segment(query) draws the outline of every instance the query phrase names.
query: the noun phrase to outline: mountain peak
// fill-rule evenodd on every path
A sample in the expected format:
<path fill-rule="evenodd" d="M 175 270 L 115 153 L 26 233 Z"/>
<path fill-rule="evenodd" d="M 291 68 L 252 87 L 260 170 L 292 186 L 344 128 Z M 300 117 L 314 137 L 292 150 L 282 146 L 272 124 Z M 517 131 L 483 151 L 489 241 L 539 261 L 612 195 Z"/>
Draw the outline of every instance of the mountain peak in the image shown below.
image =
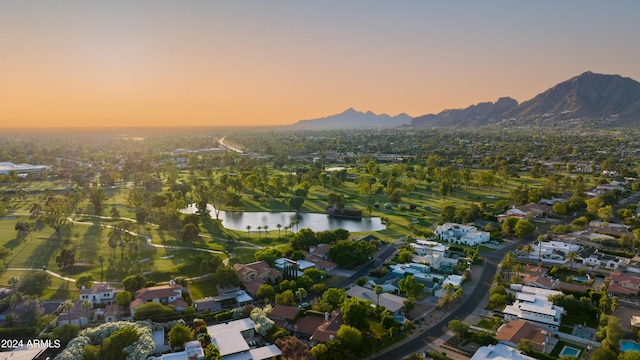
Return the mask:
<path fill-rule="evenodd" d="M 375 128 L 382 128 L 397 127 L 409 124 L 411 117 L 404 113 L 396 116 L 390 116 L 386 114 L 376 114 L 372 111 L 362 112 L 356 110 L 352 108 L 349 108 L 342 113 L 321 118 L 308 120 L 301 120 L 293 125 L 299 128 L 334 129 L 352 129 Z"/>

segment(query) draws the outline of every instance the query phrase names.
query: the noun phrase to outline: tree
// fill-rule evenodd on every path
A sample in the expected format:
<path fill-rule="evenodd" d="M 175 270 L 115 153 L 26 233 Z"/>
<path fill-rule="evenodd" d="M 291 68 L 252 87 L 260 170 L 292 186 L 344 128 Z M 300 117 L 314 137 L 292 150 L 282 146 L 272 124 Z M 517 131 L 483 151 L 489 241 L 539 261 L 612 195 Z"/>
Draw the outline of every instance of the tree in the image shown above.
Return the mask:
<path fill-rule="evenodd" d="M 258 261 L 264 261 L 272 267 L 275 265 L 275 261 L 283 256 L 282 251 L 277 248 L 273 247 L 272 248 L 268 248 L 257 250 L 254 255 L 255 259 Z"/>
<path fill-rule="evenodd" d="M 3 246 L 4 247 L 0 247 L 0 259 L 2 259 L 3 263 L 3 265 L 6 265 L 6 259 L 13 253 L 9 249 Z"/>
<path fill-rule="evenodd" d="M 276 293 L 275 300 L 276 304 L 280 305 L 293 306 L 295 305 L 294 297 L 294 292 L 291 290 L 286 290 L 282 292 L 277 294 Z"/>
<path fill-rule="evenodd" d="M 183 346 L 187 342 L 191 341 L 194 336 L 194 332 L 188 326 L 178 323 L 172 327 L 168 334 L 168 339 L 169 345 L 173 348 L 178 348 Z"/>
<path fill-rule="evenodd" d="M 104 263 L 105 259 L 104 256 L 100 255 L 98 258 L 99 264 L 100 262 L 101 270 L 101 279 L 99 280 L 103 281 L 104 277 Z"/>
<path fill-rule="evenodd" d="M 95 280 L 93 276 L 90 274 L 88 275 L 83 275 L 79 277 L 76 281 L 76 287 L 80 289 L 85 288 L 90 288 L 92 287 Z"/>
<path fill-rule="evenodd" d="M 12 293 L 15 293 L 19 283 L 20 283 L 20 278 L 17 276 L 11 276 L 8 281 L 8 283 L 11 287 Z"/>
<path fill-rule="evenodd" d="M 302 288 L 298 288 L 295 292 L 295 296 L 298 298 L 300 303 L 302 303 L 304 298 L 308 295 L 306 289 Z"/>
<path fill-rule="evenodd" d="M 273 286 L 269 284 L 264 284 L 259 287 L 259 288 L 256 294 L 256 297 L 261 300 L 272 299 L 275 295 L 275 290 Z"/>
<path fill-rule="evenodd" d="M 424 284 L 420 283 L 415 280 L 414 276 L 408 274 L 408 276 L 400 280 L 398 284 L 401 291 L 409 297 L 417 298 L 422 292 L 424 289 Z"/>
<path fill-rule="evenodd" d="M 374 288 L 374 292 L 375 292 L 377 298 L 376 301 L 376 305 L 379 305 L 379 300 L 380 296 L 383 292 L 383 290 L 382 286 L 378 285 L 377 284 Z"/>
<path fill-rule="evenodd" d="M 52 282 L 51 276 L 47 273 L 43 271 L 37 271 L 33 272 L 30 272 L 24 276 L 17 290 L 27 295 L 41 295 L 44 290 L 51 286 Z"/>
<path fill-rule="evenodd" d="M 446 201 L 446 196 L 450 193 L 452 189 L 452 184 L 447 181 L 440 181 L 438 189 L 439 189 L 439 192 L 442 196 L 444 201 L 445 199 Z"/>
<path fill-rule="evenodd" d="M 294 209 L 296 213 L 300 212 L 300 210 L 301 210 L 305 200 L 303 197 L 296 196 L 289 198 L 289 206 L 293 209 Z"/>
<path fill-rule="evenodd" d="M 128 309 L 130 304 L 132 300 L 132 294 L 128 291 L 125 290 L 120 292 L 116 295 L 116 303 L 120 308 L 124 309 Z"/>
<path fill-rule="evenodd" d="M 567 258 L 570 262 L 570 269 L 573 270 L 574 261 L 579 258 L 578 254 L 572 251 L 567 254 Z"/>
<path fill-rule="evenodd" d="M 357 355 L 360 352 L 363 339 L 362 332 L 358 328 L 348 325 L 344 324 L 339 327 L 337 334 L 336 340 L 344 347 L 354 351 Z"/>
<path fill-rule="evenodd" d="M 368 301 L 363 300 L 356 298 L 349 298 L 343 301 L 342 308 L 343 318 L 345 324 L 353 327 L 359 330 L 363 331 L 367 331 L 369 328 L 369 324 L 367 320 L 367 314 L 370 307 Z"/>
<path fill-rule="evenodd" d="M 205 359 L 208 360 L 222 360 L 222 356 L 220 354 L 219 349 L 216 348 L 213 343 L 211 343 L 205 346 Z"/>
<path fill-rule="evenodd" d="M 533 224 L 529 221 L 525 219 L 518 219 L 514 229 L 514 232 L 517 237 L 523 237 L 527 235 L 532 233 L 535 229 L 535 225 Z"/>
<path fill-rule="evenodd" d="M 454 332 L 454 333 L 462 338 L 468 338 L 470 332 L 470 328 L 469 325 L 459 320 L 455 319 L 448 322 L 448 328 Z"/>
<path fill-rule="evenodd" d="M 520 341 L 517 345 L 517 349 L 526 354 L 531 354 L 533 349 L 533 345 L 529 339 L 524 338 L 520 340 Z"/>
<path fill-rule="evenodd" d="M 164 305 L 160 303 L 154 302 L 148 302 L 134 309 L 134 320 L 138 321 L 150 319 L 156 322 L 163 322 L 167 321 L 174 320 L 180 317 L 180 314 L 178 313 L 173 305 Z"/>
<path fill-rule="evenodd" d="M 515 255 L 512 251 L 508 251 L 505 255 L 501 264 L 504 271 L 505 268 L 507 271 L 507 279 L 510 279 L 510 273 L 512 269 L 515 264 L 516 259 Z"/>
<path fill-rule="evenodd" d="M 182 233 L 182 237 L 183 241 L 188 242 L 192 242 L 197 240 L 199 235 L 200 230 L 197 226 L 192 223 L 187 223 L 183 228 Z"/>
<path fill-rule="evenodd" d="M 322 300 L 332 306 L 332 308 L 336 308 L 342 305 L 346 298 L 346 294 L 344 290 L 339 288 L 329 288 L 323 295 Z"/>
<path fill-rule="evenodd" d="M 602 221 L 607 222 L 610 220 L 613 215 L 613 208 L 611 205 L 607 205 L 597 209 L 597 215 Z"/>
<path fill-rule="evenodd" d="M 237 274 L 233 268 L 229 266 L 219 266 L 213 274 L 212 277 L 213 282 L 217 284 L 223 288 L 228 287 L 235 286 L 239 286 L 240 284 Z"/>
<path fill-rule="evenodd" d="M 60 254 L 56 257 L 56 262 L 58 266 L 62 269 L 66 269 L 73 266 L 73 265 L 75 261 L 75 255 L 71 250 L 67 249 L 63 249 Z"/>
<path fill-rule="evenodd" d="M 282 360 L 315 360 L 313 355 L 305 344 L 300 341 L 297 337 L 291 336 L 286 336 L 286 337 L 277 339 L 275 343 L 282 352 L 281 356 Z"/>
<path fill-rule="evenodd" d="M 61 196 L 51 196 L 46 201 L 41 218 L 44 223 L 54 229 L 58 238 L 61 239 L 62 235 L 62 230 L 66 223 L 71 211 L 71 205 L 68 198 Z"/>
<path fill-rule="evenodd" d="M 135 275 L 130 275 L 124 278 L 122 282 L 124 286 L 125 290 L 126 290 L 133 294 L 134 293 L 138 290 L 144 288 L 146 283 L 146 279 L 142 274 L 139 274 Z"/>
<path fill-rule="evenodd" d="M 125 359 L 129 354 L 124 349 L 133 344 L 138 339 L 140 335 L 136 329 L 131 326 L 127 326 L 115 331 L 100 344 L 96 345 L 85 345 L 83 358 L 87 360 L 110 359 Z"/>

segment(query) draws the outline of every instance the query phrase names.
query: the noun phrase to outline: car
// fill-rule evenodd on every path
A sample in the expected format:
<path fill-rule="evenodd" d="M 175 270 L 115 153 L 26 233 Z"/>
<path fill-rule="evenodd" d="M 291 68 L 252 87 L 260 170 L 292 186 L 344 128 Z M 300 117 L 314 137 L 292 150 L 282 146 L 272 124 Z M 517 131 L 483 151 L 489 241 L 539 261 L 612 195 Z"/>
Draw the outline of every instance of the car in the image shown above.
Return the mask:
<path fill-rule="evenodd" d="M 305 302 L 301 303 L 298 307 L 303 308 L 305 308 L 305 309 L 309 307 L 309 303 Z"/>

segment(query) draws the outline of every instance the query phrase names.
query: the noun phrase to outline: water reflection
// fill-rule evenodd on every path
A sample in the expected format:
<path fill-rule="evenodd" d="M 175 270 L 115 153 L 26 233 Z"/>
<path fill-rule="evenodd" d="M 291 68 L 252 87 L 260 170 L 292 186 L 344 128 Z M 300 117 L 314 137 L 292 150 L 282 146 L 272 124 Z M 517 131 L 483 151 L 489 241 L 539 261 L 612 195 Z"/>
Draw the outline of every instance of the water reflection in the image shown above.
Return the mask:
<path fill-rule="evenodd" d="M 378 231 L 386 228 L 378 217 L 364 218 L 358 220 L 334 218 L 325 214 L 315 213 L 275 212 L 258 212 L 224 211 L 220 210 L 219 215 L 223 226 L 228 229 L 247 231 L 247 226 L 251 226 L 251 231 L 258 231 L 259 226 L 263 229 L 267 225 L 269 231 L 277 231 L 280 223 L 282 232 L 288 226 L 293 225 L 295 230 L 305 228 L 309 228 L 316 232 L 326 230 L 333 230 L 341 228 L 351 232 Z M 191 204 L 181 212 L 186 213 L 194 213 L 198 210 L 195 204 Z M 207 206 L 212 217 L 215 217 L 214 208 L 211 204 Z"/>

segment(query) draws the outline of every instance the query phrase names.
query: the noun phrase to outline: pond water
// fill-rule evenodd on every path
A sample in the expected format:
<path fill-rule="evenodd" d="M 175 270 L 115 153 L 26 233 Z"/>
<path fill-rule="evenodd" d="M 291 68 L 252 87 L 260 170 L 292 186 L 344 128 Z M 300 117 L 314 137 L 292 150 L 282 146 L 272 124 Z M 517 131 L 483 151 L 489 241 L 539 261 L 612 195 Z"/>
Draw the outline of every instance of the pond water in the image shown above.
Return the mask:
<path fill-rule="evenodd" d="M 375 217 L 358 219 L 345 219 L 330 217 L 326 214 L 316 213 L 303 213 L 297 214 L 294 212 L 258 212 L 224 211 L 220 210 L 219 218 L 226 229 L 247 231 L 247 226 L 251 226 L 251 232 L 258 232 L 258 226 L 263 227 L 267 224 L 269 232 L 278 231 L 277 225 L 280 224 L 283 232 L 285 226 L 298 222 L 294 230 L 305 228 L 309 228 L 315 232 L 327 230 L 333 230 L 341 228 L 353 232 L 377 231 L 386 229 L 379 217 Z M 195 204 L 191 204 L 181 212 L 191 214 L 197 211 Z M 208 205 L 207 207 L 211 216 L 215 217 L 214 206 Z"/>

